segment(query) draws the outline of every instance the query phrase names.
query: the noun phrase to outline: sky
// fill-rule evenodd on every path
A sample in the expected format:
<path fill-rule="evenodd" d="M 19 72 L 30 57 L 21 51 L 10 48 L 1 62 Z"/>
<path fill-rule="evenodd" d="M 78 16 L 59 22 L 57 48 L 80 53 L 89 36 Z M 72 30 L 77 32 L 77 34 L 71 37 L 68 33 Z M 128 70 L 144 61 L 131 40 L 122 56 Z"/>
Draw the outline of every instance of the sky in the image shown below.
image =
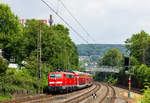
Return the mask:
<path fill-rule="evenodd" d="M 124 41 L 132 36 L 132 34 L 138 33 L 142 30 L 143 30 L 148 33 L 150 33 L 150 8 L 149 3 L 150 5 L 150 0 L 61 0 L 75 17 L 82 25 L 88 32 L 90 35 L 89 37 L 82 29 L 74 20 L 63 7 L 60 1 L 58 0 L 45 0 L 51 7 L 69 23 L 84 39 L 88 41 L 88 43 L 97 44 L 124 44 Z M 54 24 L 64 24 L 67 28 L 68 26 L 61 20 L 40 0 L 0 0 L 0 3 L 4 3 L 9 5 L 14 13 L 19 16 L 20 19 L 29 19 L 33 18 L 38 19 L 44 19 L 48 20 L 49 19 L 49 15 L 52 14 L 53 18 Z M 70 30 L 70 36 L 75 43 L 78 44 L 86 44 L 86 42 L 80 38 L 77 34 Z"/>

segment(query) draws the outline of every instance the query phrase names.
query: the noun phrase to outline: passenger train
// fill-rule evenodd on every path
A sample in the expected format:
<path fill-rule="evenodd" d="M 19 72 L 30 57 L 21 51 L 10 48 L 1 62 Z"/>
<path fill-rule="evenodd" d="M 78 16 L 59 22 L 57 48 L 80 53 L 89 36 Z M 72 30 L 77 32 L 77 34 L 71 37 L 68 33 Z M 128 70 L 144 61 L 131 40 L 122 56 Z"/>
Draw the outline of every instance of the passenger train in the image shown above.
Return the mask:
<path fill-rule="evenodd" d="M 93 82 L 93 78 L 91 74 L 82 72 L 74 71 L 69 72 L 67 71 L 59 71 L 57 72 L 52 72 L 48 74 L 48 86 L 49 92 L 56 92 L 58 91 L 63 92 L 67 92 L 79 89 L 86 87 L 91 86 Z"/>

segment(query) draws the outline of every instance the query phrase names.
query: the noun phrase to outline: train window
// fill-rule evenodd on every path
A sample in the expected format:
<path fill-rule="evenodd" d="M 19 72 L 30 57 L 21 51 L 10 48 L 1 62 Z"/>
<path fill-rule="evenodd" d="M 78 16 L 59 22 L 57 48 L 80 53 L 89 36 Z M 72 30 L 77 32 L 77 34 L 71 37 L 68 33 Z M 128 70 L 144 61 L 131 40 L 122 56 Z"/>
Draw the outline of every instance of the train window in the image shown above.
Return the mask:
<path fill-rule="evenodd" d="M 50 74 L 50 78 L 55 78 L 55 74 Z"/>
<path fill-rule="evenodd" d="M 66 74 L 66 78 L 69 78 L 69 76 L 70 75 Z"/>
<path fill-rule="evenodd" d="M 69 75 L 69 78 L 72 78 L 72 75 Z"/>
<path fill-rule="evenodd" d="M 69 75 L 69 78 L 74 78 L 74 75 Z"/>
<path fill-rule="evenodd" d="M 55 77 L 58 78 L 62 78 L 62 74 L 55 74 Z"/>

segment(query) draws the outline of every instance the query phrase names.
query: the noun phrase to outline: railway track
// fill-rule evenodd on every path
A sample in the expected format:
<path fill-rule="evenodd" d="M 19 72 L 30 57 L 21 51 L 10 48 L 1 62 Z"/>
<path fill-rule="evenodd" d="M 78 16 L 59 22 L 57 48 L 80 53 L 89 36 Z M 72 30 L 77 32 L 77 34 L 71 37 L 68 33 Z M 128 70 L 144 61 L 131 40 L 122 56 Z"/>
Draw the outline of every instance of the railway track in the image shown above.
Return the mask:
<path fill-rule="evenodd" d="M 44 95 L 29 97 L 27 97 L 20 99 L 13 100 L 5 102 L 2 103 L 52 103 L 54 101 L 56 103 L 78 103 L 83 102 L 81 103 L 86 103 L 87 100 L 89 103 L 92 103 L 88 101 L 90 98 L 92 102 L 93 103 L 95 102 L 98 103 L 117 103 L 115 102 L 119 103 L 117 101 L 116 95 L 117 95 L 114 87 L 108 84 L 104 83 L 100 83 L 96 82 L 98 83 L 94 83 L 92 88 L 91 89 L 87 89 L 85 92 L 81 92 L 79 93 L 80 90 L 75 92 L 65 94 L 61 94 L 53 95 L 52 94 L 48 95 L 44 94 Z M 97 98 L 93 99 L 92 94 L 97 94 Z M 99 94 L 98 93 L 98 91 L 103 93 Z M 63 99 L 58 100 L 56 99 L 61 98 Z M 106 87 L 102 89 L 101 89 L 102 87 Z M 103 91 L 101 90 L 105 91 L 106 92 L 101 92 Z M 69 98 L 66 97 L 69 96 Z"/>
<path fill-rule="evenodd" d="M 102 83 L 102 85 L 106 87 L 106 92 L 102 99 L 98 102 L 100 103 L 104 103 L 106 101 L 109 103 L 115 103 L 116 95 L 115 89 L 110 85 Z M 110 91 L 112 95 L 111 95 L 109 96 L 110 93 Z M 108 98 L 107 99 L 108 96 L 110 97 Z M 111 88 L 111 89 L 110 90 L 110 88 Z"/>
<path fill-rule="evenodd" d="M 77 91 L 68 93 L 66 94 L 59 94 L 51 95 L 53 94 L 47 95 L 46 94 L 35 96 L 30 96 L 22 98 L 19 98 L 17 99 L 4 102 L 1 103 L 52 103 L 52 101 L 54 101 L 58 99 L 59 98 L 63 98 L 69 95 L 72 96 L 70 95 L 75 94 L 73 95 L 78 94 L 76 93 L 80 92 L 80 90 L 78 91 L 77 89 Z M 90 88 L 90 91 L 93 91 L 93 89 L 91 90 Z M 82 89 L 81 92 L 83 90 L 85 89 Z"/>
<path fill-rule="evenodd" d="M 112 94 L 113 94 L 111 98 L 111 102 L 109 103 L 115 103 L 116 95 L 115 89 L 111 86 L 110 87 L 112 90 Z"/>
<path fill-rule="evenodd" d="M 55 96 L 53 95 L 44 95 L 46 94 L 42 95 L 31 97 L 27 97 L 14 100 L 3 102 L 4 103 L 22 103 L 31 101 L 44 99 L 47 98 L 51 98 Z"/>
<path fill-rule="evenodd" d="M 77 103 L 81 102 L 91 96 L 92 96 L 93 93 L 97 94 L 95 93 L 100 90 L 102 84 L 105 88 L 106 86 L 106 92 L 103 96 L 99 101 L 99 103 L 115 103 L 116 95 L 116 93 L 114 87 L 112 87 L 112 86 L 105 83 L 96 83 L 96 85 L 95 83 L 96 87 L 89 91 L 83 94 L 82 94 L 70 99 L 60 103 Z M 97 98 L 99 98 L 98 95 Z"/>
<path fill-rule="evenodd" d="M 95 83 L 96 87 L 85 93 L 79 95 L 75 97 L 70 99 L 63 102 L 60 103 L 78 103 L 82 101 L 91 96 L 92 96 L 92 94 L 96 93 L 101 87 L 100 83 Z"/>

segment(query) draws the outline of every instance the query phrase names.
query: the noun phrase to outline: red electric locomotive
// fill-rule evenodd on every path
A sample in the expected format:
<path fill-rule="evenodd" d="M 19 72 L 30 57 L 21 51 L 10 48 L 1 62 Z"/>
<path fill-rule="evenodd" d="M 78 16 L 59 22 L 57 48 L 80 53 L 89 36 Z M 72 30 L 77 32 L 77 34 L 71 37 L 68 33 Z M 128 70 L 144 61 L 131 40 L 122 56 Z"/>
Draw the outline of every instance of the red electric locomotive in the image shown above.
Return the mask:
<path fill-rule="evenodd" d="M 91 74 L 75 71 L 71 71 L 73 72 L 52 72 L 48 74 L 48 85 L 49 91 L 58 91 L 62 92 L 75 90 L 77 89 L 86 87 L 92 85 L 92 81 L 93 81 L 92 76 Z"/>

